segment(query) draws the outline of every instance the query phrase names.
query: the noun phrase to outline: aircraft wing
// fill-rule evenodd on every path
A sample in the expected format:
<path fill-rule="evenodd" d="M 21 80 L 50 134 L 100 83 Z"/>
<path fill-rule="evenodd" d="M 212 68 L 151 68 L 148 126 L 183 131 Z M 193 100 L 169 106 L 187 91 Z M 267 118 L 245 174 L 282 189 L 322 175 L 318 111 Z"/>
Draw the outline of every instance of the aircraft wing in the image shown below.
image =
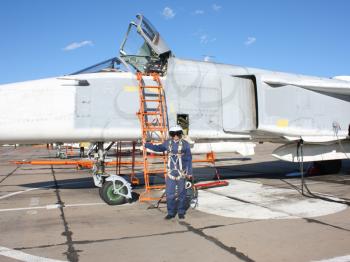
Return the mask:
<path fill-rule="evenodd" d="M 318 78 L 314 78 L 303 76 L 295 76 L 295 77 L 287 75 L 277 75 L 270 74 L 272 75 L 262 75 L 261 78 L 262 81 L 271 86 L 276 87 L 288 85 L 292 85 L 303 88 L 315 91 L 322 92 L 345 95 L 350 95 L 350 81 L 339 80 L 337 79 Z"/>

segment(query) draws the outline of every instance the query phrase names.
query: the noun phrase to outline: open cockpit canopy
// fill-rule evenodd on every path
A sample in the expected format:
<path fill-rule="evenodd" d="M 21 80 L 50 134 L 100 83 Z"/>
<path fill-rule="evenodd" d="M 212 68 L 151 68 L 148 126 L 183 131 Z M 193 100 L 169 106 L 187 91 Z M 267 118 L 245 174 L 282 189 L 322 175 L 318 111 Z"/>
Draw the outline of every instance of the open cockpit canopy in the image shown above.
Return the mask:
<path fill-rule="evenodd" d="M 136 18 L 137 18 L 136 22 L 132 22 L 130 23 L 125 37 L 120 48 L 120 57 L 138 71 L 146 73 L 149 72 L 155 72 L 164 73 L 166 69 L 167 60 L 171 54 L 171 51 L 156 29 L 154 27 L 143 15 L 137 15 Z"/>
<path fill-rule="evenodd" d="M 154 26 L 142 15 L 136 15 L 137 21 L 130 23 L 125 37 L 120 48 L 120 58 L 116 57 L 112 58 L 71 74 L 69 75 L 104 72 L 130 72 L 132 69 L 143 73 L 156 72 L 163 74 L 165 73 L 167 66 L 167 61 L 171 54 L 171 51 Z"/>

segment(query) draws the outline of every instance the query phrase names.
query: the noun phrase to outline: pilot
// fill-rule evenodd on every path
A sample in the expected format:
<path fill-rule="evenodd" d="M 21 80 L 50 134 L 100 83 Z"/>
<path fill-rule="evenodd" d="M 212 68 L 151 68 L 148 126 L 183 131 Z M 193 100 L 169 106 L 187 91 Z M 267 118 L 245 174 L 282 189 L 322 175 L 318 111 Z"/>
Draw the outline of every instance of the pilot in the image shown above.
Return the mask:
<path fill-rule="evenodd" d="M 174 218 L 178 214 L 178 219 L 184 219 L 186 211 L 186 178 L 191 178 L 192 174 L 192 157 L 189 143 L 182 139 L 183 131 L 180 126 L 176 125 L 169 129 L 169 135 L 171 138 L 167 140 L 162 144 L 158 145 L 154 145 L 151 143 L 146 143 L 145 147 L 154 151 L 161 152 L 167 151 L 168 157 L 166 183 L 167 214 L 164 219 L 168 220 Z M 176 188 L 178 194 L 176 199 Z"/>

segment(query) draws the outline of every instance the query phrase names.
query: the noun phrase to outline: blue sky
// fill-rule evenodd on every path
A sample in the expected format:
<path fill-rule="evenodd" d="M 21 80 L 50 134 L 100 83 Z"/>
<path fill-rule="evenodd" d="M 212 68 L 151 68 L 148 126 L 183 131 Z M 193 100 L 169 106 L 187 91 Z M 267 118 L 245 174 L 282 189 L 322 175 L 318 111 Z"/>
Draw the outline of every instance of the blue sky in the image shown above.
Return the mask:
<path fill-rule="evenodd" d="M 129 23 L 137 13 L 143 13 L 154 25 L 163 36 L 177 57 L 200 60 L 209 59 L 217 62 L 311 75 L 330 77 L 336 75 L 350 75 L 350 0 L 288 0 L 282 1 L 272 0 L 208 1 L 152 1 L 72 0 L 49 1 L 43 0 L 1 0 L 0 5 L 0 84 L 68 74 L 111 57 L 118 55 L 120 45 Z"/>

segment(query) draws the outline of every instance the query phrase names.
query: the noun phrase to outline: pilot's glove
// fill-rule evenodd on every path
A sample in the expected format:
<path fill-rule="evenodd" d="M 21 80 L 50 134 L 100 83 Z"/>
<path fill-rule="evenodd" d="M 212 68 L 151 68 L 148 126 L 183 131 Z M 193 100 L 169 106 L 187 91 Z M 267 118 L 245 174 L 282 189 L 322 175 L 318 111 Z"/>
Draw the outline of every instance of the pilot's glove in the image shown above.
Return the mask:
<path fill-rule="evenodd" d="M 183 173 L 187 181 L 188 180 L 192 180 L 192 174 L 189 174 L 188 171 L 184 171 L 184 173 Z"/>

